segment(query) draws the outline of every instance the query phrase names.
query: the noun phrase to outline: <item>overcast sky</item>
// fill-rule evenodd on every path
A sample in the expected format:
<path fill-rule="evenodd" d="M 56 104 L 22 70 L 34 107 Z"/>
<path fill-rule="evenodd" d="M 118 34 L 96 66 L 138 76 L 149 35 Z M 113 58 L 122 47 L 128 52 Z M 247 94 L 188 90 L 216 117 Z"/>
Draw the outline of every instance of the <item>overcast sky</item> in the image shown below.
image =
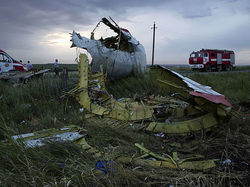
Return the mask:
<path fill-rule="evenodd" d="M 116 0 L 1 0 L 0 11 L 0 49 L 4 50 L 17 60 L 22 59 L 25 63 L 28 59 L 33 63 L 52 63 L 56 57 L 60 63 L 73 63 L 76 56 L 76 52 L 75 48 L 70 48 L 71 43 L 69 33 L 74 30 L 88 37 L 101 18 L 110 16 L 122 27 L 128 29 L 135 38 L 143 44 L 146 50 L 148 63 L 151 63 L 152 45 L 152 27 L 155 20 L 157 26 L 156 35 L 155 62 L 159 64 L 188 64 L 189 53 L 204 48 L 213 48 L 234 50 L 236 54 L 236 64 L 250 64 L 250 0 L 143 0 L 128 0 L 124 1 Z M 104 35 L 108 35 L 107 27 L 101 24 L 97 31 Z"/>

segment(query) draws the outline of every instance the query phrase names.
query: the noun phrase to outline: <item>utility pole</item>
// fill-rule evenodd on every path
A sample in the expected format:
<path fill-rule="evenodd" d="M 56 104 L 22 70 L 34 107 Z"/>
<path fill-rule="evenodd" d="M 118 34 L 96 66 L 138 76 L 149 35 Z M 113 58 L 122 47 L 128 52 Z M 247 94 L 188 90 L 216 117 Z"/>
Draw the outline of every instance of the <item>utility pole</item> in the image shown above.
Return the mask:
<path fill-rule="evenodd" d="M 154 24 L 152 28 L 151 29 L 153 28 L 153 41 L 152 54 L 152 67 L 154 64 L 154 55 L 155 41 L 155 31 L 156 27 L 155 26 L 155 21 Z"/>

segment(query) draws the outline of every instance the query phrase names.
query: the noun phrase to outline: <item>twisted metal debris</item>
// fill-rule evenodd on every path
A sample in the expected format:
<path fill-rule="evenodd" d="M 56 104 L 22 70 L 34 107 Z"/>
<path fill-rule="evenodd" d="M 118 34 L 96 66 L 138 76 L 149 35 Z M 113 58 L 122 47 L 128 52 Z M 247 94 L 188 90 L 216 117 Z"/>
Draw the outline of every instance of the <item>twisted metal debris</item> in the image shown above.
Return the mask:
<path fill-rule="evenodd" d="M 152 80 L 158 87 L 161 90 L 162 96 L 150 97 L 145 97 L 139 102 L 129 98 L 125 98 L 118 100 L 114 99 L 107 91 L 105 87 L 103 68 L 101 67 L 101 71 L 97 73 L 92 73 L 87 56 L 84 54 L 80 54 L 79 59 L 79 78 L 78 87 L 69 92 L 71 95 L 75 95 L 81 106 L 89 113 L 84 116 L 90 120 L 106 122 L 115 126 L 121 126 L 126 128 L 132 126 L 136 126 L 149 132 L 163 132 L 169 135 L 185 135 L 196 132 L 209 130 L 228 121 L 235 114 L 230 103 L 226 100 L 224 96 L 216 92 L 209 87 L 201 85 L 174 72 L 160 66 L 151 67 L 150 74 Z M 186 169 L 195 170 L 204 170 L 214 168 L 216 159 L 204 160 L 203 155 L 194 155 L 180 159 L 177 152 L 174 152 L 170 155 L 165 153 L 157 154 L 146 148 L 140 144 L 136 143 L 135 146 L 141 150 L 144 154 L 130 157 L 121 155 L 113 159 L 124 164 L 132 163 L 136 165 L 147 166 L 158 168 Z M 27 134 L 12 136 L 13 140 L 23 143 L 25 147 L 39 147 L 44 145 L 49 142 L 53 142 L 70 141 L 80 145 L 84 150 L 95 158 L 100 159 L 105 157 L 105 153 L 103 153 L 88 144 L 85 138 L 87 134 L 87 130 L 72 125 L 59 129 L 49 129 Z"/>
<path fill-rule="evenodd" d="M 93 72 L 100 72 L 100 65 L 103 65 L 103 69 L 107 74 L 110 79 L 115 79 L 130 75 L 131 73 L 138 72 L 145 72 L 146 66 L 146 54 L 143 45 L 138 42 L 131 34 L 128 30 L 120 27 L 115 23 L 115 25 L 111 23 L 108 19 L 104 18 L 97 24 L 101 22 L 108 26 L 112 30 L 118 35 L 106 38 L 97 40 L 94 37 L 94 30 L 91 34 L 91 38 L 89 39 L 73 31 L 72 36 L 72 47 L 77 47 L 85 49 L 89 52 L 92 58 L 91 66 Z"/>
<path fill-rule="evenodd" d="M 81 54 L 79 58 L 79 76 L 78 91 L 77 98 L 81 106 L 90 113 L 105 118 L 109 118 L 114 120 L 123 121 L 130 123 L 137 123 L 142 121 L 146 131 L 159 132 L 163 132 L 169 134 L 174 134 L 183 135 L 203 130 L 209 130 L 228 121 L 234 114 L 230 103 L 226 100 L 224 96 L 216 92 L 209 87 L 201 85 L 196 82 L 181 76 L 175 72 L 171 71 L 160 66 L 152 67 L 150 71 L 151 78 L 162 92 L 164 96 L 160 96 L 153 98 L 146 98 L 139 102 L 129 98 L 119 101 L 113 98 L 107 91 L 105 87 L 103 71 L 96 73 L 92 73 L 91 68 L 88 63 L 87 55 Z M 169 96 L 170 95 L 181 96 L 182 100 Z M 171 118 L 174 120 L 167 120 Z"/>

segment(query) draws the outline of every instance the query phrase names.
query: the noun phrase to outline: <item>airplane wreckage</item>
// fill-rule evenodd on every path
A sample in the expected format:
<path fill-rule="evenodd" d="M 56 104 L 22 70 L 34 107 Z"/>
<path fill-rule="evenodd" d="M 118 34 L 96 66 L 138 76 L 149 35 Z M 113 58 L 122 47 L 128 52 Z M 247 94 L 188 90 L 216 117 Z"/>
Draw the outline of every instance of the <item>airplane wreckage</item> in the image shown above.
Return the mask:
<path fill-rule="evenodd" d="M 107 74 L 112 77 L 116 78 L 130 74 L 135 67 L 144 72 L 146 67 L 145 53 L 143 46 L 136 41 L 127 31 L 124 31 L 117 26 L 113 25 L 103 17 L 102 21 L 117 33 L 119 37 L 114 38 L 116 46 L 113 48 L 108 46 L 108 40 L 97 40 L 85 38 L 74 32 L 72 36 L 73 46 L 81 47 L 88 50 L 92 57 L 91 65 L 86 54 L 80 54 L 78 65 L 79 77 L 78 86 L 70 91 L 63 93 L 62 97 L 69 96 L 74 96 L 85 111 L 85 119 L 91 122 L 104 122 L 112 127 L 135 128 L 145 132 L 157 134 L 161 133 L 171 136 L 188 136 L 197 133 L 204 133 L 228 122 L 232 116 L 237 117 L 237 113 L 232 109 L 232 105 L 226 100 L 225 96 L 213 90 L 211 87 L 202 85 L 173 71 L 158 65 L 150 67 L 149 73 L 151 81 L 156 85 L 162 96 L 146 96 L 137 100 L 130 98 L 115 99 L 106 89 L 105 84 L 105 78 Z M 176 151 L 172 156 L 165 153 L 159 154 L 154 153 L 136 142 L 135 146 L 140 149 L 143 155 L 134 155 L 130 157 L 120 156 L 113 159 L 124 164 L 131 163 L 138 165 L 160 168 L 169 168 L 197 170 L 203 170 L 215 167 L 215 163 L 216 159 L 204 160 L 202 155 L 179 159 Z M 60 142 L 69 141 L 80 145 L 87 152 L 97 159 L 101 159 L 105 154 L 88 144 L 86 140 L 87 130 L 72 125 L 59 129 L 49 129 L 31 133 L 12 136 L 12 139 L 17 142 L 22 142 L 25 147 L 30 148 L 43 146 L 48 142 Z M 146 159 L 153 156 L 154 160 Z M 110 45 L 115 43 L 111 41 Z"/>
<path fill-rule="evenodd" d="M 111 19 L 115 24 L 114 26 L 107 18 L 103 18 L 97 25 L 98 26 L 101 22 L 108 26 L 112 30 L 118 35 L 110 37 L 104 39 L 102 38 L 98 40 L 94 40 L 94 34 L 95 28 L 91 34 L 91 38 L 89 39 L 73 31 L 72 36 L 72 47 L 77 47 L 85 49 L 89 52 L 92 58 L 91 66 L 93 72 L 100 72 L 100 65 L 103 65 L 103 69 L 107 74 L 110 79 L 115 79 L 127 76 L 134 72 L 145 72 L 146 68 L 146 55 L 145 50 L 142 44 L 133 37 L 128 30 L 120 27 Z"/>
<path fill-rule="evenodd" d="M 91 68 L 88 64 L 88 59 L 86 55 L 81 54 L 79 64 L 79 84 L 77 89 L 72 91 L 79 94 L 76 96 L 81 106 L 90 113 L 104 118 L 108 118 L 130 122 L 139 122 L 140 126 L 142 121 L 146 131 L 159 132 L 163 132 L 169 134 L 183 135 L 202 130 L 208 130 L 221 124 L 229 120 L 232 116 L 237 114 L 232 109 L 232 105 L 226 100 L 224 96 L 211 89 L 211 87 L 202 85 L 173 71 L 167 69 L 161 66 L 152 66 L 150 69 L 150 74 L 152 81 L 156 84 L 163 94 L 163 96 L 150 97 L 146 97 L 139 101 L 134 101 L 133 99 L 127 98 L 119 100 L 114 99 L 107 91 L 105 87 L 103 71 L 96 73 L 92 73 Z M 186 119 L 183 122 L 180 118 Z M 174 97 L 178 97 L 183 99 L 177 99 Z"/>
<path fill-rule="evenodd" d="M 78 66 L 79 74 L 79 79 L 77 87 L 68 92 L 64 92 L 64 96 L 69 95 L 75 97 L 86 112 L 85 115 L 86 120 L 93 121 L 102 121 L 107 120 L 112 127 L 122 126 L 125 128 L 136 128 L 150 133 L 163 133 L 172 136 L 188 136 L 194 133 L 204 133 L 229 121 L 230 117 L 238 115 L 232 109 L 231 104 L 226 100 L 224 96 L 214 91 L 211 87 L 202 85 L 175 72 L 161 66 L 152 66 L 149 71 L 151 80 L 158 86 L 163 96 L 154 96 L 144 97 L 139 101 L 129 98 L 125 98 L 117 100 L 110 95 L 106 89 L 105 84 L 105 78 L 102 66 L 100 68 L 100 72 L 93 73 L 86 54 L 80 54 Z M 159 168 L 168 168 L 198 170 L 204 170 L 215 167 L 217 159 L 204 160 L 203 155 L 197 155 L 187 158 L 179 159 L 177 152 L 173 152 L 173 156 L 163 153 L 168 157 L 164 157 L 159 154 L 154 153 L 136 142 L 135 146 L 145 154 L 131 157 L 120 156 L 113 159 L 124 164 L 133 163 L 137 165 Z M 12 136 L 14 141 L 23 143 L 25 147 L 30 148 L 43 146 L 48 142 L 61 142 L 68 141 L 73 142 L 79 145 L 87 152 L 97 159 L 101 159 L 105 154 L 88 144 L 86 140 L 87 130 L 73 125 L 58 129 L 49 129 L 31 133 Z M 146 159 L 152 156 L 155 160 Z"/>
<path fill-rule="evenodd" d="M 35 78 L 39 78 L 43 76 L 45 76 L 43 75 L 51 70 L 49 69 L 40 69 L 42 70 L 33 71 L 35 70 L 29 71 L 24 71 L 22 72 L 18 71 L 2 72 L 0 75 L 0 80 L 2 80 L 12 82 L 27 83 L 28 81 L 29 80 Z"/>

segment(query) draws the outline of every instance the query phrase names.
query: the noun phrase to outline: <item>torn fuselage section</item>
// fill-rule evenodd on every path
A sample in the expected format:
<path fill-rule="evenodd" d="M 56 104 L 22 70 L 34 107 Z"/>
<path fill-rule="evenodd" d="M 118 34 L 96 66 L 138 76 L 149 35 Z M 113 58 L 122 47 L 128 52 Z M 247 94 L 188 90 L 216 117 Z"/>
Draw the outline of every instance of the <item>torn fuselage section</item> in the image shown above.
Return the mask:
<path fill-rule="evenodd" d="M 100 65 L 103 65 L 104 72 L 107 72 L 108 77 L 112 79 L 116 79 L 122 77 L 124 77 L 136 72 L 145 72 L 146 68 L 146 54 L 143 45 L 138 42 L 130 33 L 127 29 L 120 28 L 115 22 L 115 25 L 111 23 L 108 19 L 104 18 L 100 21 L 103 23 L 116 33 L 116 36 L 113 36 L 106 38 L 101 37 L 99 40 L 94 39 L 94 30 L 91 34 L 91 40 L 73 31 L 72 36 L 72 47 L 77 47 L 85 49 L 89 52 L 92 58 L 91 66 L 93 72 L 100 72 Z"/>

